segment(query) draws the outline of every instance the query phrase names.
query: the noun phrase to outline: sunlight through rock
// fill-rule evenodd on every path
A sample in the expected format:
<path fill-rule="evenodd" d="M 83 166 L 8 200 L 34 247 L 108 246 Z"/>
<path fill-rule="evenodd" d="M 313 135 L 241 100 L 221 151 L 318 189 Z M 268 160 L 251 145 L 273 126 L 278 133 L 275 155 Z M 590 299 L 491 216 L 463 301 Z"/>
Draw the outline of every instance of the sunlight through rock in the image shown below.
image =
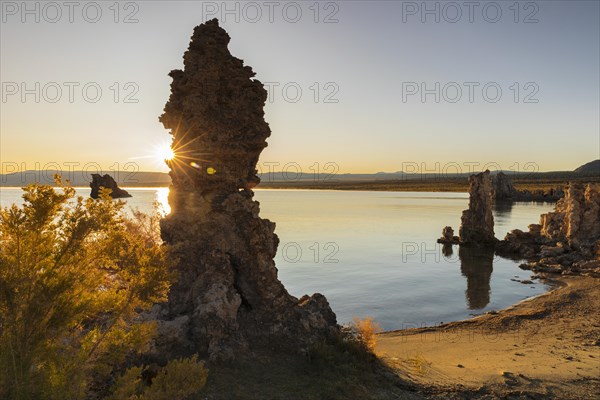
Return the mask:
<path fill-rule="evenodd" d="M 171 95 L 160 120 L 173 136 L 173 148 L 177 156 L 168 163 L 172 180 L 169 197 L 172 212 L 161 223 L 162 238 L 173 247 L 180 279 L 172 288 L 168 303 L 162 312 L 156 351 L 174 354 L 206 353 L 213 360 L 231 359 L 252 349 L 298 351 L 336 331 L 336 318 L 324 296 L 317 294 L 298 299 L 290 295 L 279 280 L 273 259 L 279 242 L 273 222 L 259 217 L 259 203 L 252 200 L 254 193 L 249 189 L 260 181 L 257 175 L 256 164 L 271 132 L 262 111 L 268 95 L 262 83 L 255 79 L 252 69 L 230 54 L 228 49 L 229 37 L 215 19 L 195 28 L 189 48 L 184 57 L 184 70 L 172 71 Z"/>

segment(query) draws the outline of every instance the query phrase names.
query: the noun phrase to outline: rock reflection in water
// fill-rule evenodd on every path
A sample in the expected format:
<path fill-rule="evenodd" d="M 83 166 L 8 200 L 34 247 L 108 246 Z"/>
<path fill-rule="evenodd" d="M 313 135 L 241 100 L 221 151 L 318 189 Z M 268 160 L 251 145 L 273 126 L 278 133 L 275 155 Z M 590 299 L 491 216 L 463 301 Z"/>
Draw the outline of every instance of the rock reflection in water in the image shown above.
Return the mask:
<path fill-rule="evenodd" d="M 453 255 L 453 245 L 451 244 L 444 244 L 442 248 L 442 253 L 444 257 L 449 258 Z"/>
<path fill-rule="evenodd" d="M 504 201 L 496 200 L 494 203 L 493 207 L 493 211 L 495 212 L 496 217 L 502 217 L 507 218 L 510 216 L 513 206 L 513 202 L 511 201 Z"/>
<path fill-rule="evenodd" d="M 490 281 L 493 269 L 494 252 L 493 248 L 480 248 L 461 246 L 459 249 L 459 257 L 461 265 L 461 274 L 467 278 L 466 300 L 468 308 L 472 310 L 485 308 L 489 303 L 491 290 Z"/>

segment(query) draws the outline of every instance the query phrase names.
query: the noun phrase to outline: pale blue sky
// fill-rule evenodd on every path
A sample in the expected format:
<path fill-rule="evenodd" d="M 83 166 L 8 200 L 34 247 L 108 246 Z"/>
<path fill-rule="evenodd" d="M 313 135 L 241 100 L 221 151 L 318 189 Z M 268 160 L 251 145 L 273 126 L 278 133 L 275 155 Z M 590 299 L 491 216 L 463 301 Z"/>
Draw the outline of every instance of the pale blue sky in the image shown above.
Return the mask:
<path fill-rule="evenodd" d="M 82 7 L 87 6 L 87 19 L 95 17 L 93 6 L 81 1 L 70 24 L 67 8 L 55 24 L 44 20 L 55 18 L 55 11 L 40 4 L 40 23 L 34 22 L 35 14 L 26 15 L 26 23 L 21 22 L 21 2 L 2 2 L 1 47 L 1 80 L 3 84 L 0 155 L 3 163 L 15 162 L 34 169 L 35 163 L 96 162 L 106 169 L 115 163 L 136 162 L 141 170 L 165 170 L 155 156 L 155 149 L 170 138 L 157 119 L 169 95 L 169 70 L 182 67 L 182 57 L 194 27 L 209 17 L 217 16 L 232 38 L 229 50 L 254 68 L 260 81 L 280 83 L 265 111 L 273 132 L 260 162 L 299 163 L 305 171 L 314 163 L 337 162 L 341 172 L 401 171 L 403 163 L 425 163 L 426 168 L 435 169 L 435 163 L 495 163 L 506 170 L 532 161 L 542 170 L 569 170 L 600 156 L 599 95 L 600 10 L 598 1 L 544 1 L 519 3 L 518 23 L 514 23 L 514 1 L 478 2 L 471 23 L 461 0 L 462 18 L 451 24 L 456 12 L 443 2 L 427 2 L 429 8 L 440 8 L 440 23 L 434 22 L 434 15 L 405 15 L 423 2 L 361 1 L 321 2 L 316 24 L 314 2 L 276 3 L 271 23 L 265 1 L 255 2 L 264 14 L 253 24 L 254 10 L 238 2 L 239 22 L 235 22 L 236 12 L 221 16 L 223 2 L 159 1 L 120 2 L 119 21 L 132 11 L 139 23 L 114 23 L 113 1 L 99 2 L 103 15 L 97 23 L 85 22 Z M 437 104 L 432 93 L 423 104 L 418 93 L 403 100 L 403 89 L 412 82 L 432 88 L 455 82 L 463 89 L 462 98 L 454 104 L 449 101 L 456 93 L 451 85 Z M 9 94 L 24 81 L 29 89 L 55 82 L 62 87 L 62 97 L 55 103 L 46 102 L 42 92 L 39 104 L 30 93 L 22 103 L 19 93 Z M 91 103 L 83 99 L 82 86 L 93 81 L 103 90 L 98 103 Z M 281 87 L 295 81 L 304 93 L 297 103 L 285 101 Z M 484 100 L 482 86 L 491 82 L 502 89 L 502 97 L 495 103 Z M 465 82 L 478 82 L 471 104 Z M 137 87 L 136 103 L 124 103 L 124 96 Z M 535 90 L 538 103 L 523 103 L 525 95 Z M 495 18 L 494 4 L 498 4 L 503 14 L 495 24 L 485 20 Z M 70 104 L 66 82 L 78 82 Z M 303 12 L 297 23 L 285 21 L 294 18 L 297 4 Z M 314 82 L 319 82 L 319 102 L 314 102 Z M 120 88 L 118 103 L 113 101 L 115 81 Z M 336 88 L 335 103 L 323 102 Z M 515 81 L 519 88 L 519 102 L 514 102 Z M 323 23 L 328 14 L 339 22 Z M 523 23 L 530 14 L 538 23 Z M 50 84 L 46 96 L 52 98 L 55 92 Z M 235 9 L 237 3 L 228 1 L 228 9 Z M 296 95 L 291 85 L 287 95 Z"/>

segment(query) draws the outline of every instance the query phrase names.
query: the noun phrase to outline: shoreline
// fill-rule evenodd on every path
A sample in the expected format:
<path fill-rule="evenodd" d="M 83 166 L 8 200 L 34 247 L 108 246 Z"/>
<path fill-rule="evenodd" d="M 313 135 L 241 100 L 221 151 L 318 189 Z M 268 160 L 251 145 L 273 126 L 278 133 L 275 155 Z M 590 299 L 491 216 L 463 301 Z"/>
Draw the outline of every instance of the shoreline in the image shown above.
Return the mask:
<path fill-rule="evenodd" d="M 472 321 L 477 319 L 500 314 L 511 310 L 519 306 L 524 303 L 527 303 L 544 296 L 548 296 L 555 291 L 569 285 L 567 283 L 555 277 L 542 276 L 540 274 L 539 279 L 540 283 L 544 283 L 551 287 L 550 289 L 544 292 L 524 298 L 512 304 L 498 310 L 492 310 L 484 312 L 480 314 L 470 314 L 470 317 L 444 322 L 440 324 L 423 326 L 416 328 L 394 329 L 381 331 L 377 335 L 382 335 L 407 332 L 408 331 L 426 331 L 433 330 L 455 324 Z"/>
<path fill-rule="evenodd" d="M 517 302 L 498 310 L 492 310 L 478 314 L 473 314 L 469 317 L 445 322 L 435 325 L 427 325 L 416 328 L 411 328 L 384 330 L 376 334 L 380 336 L 384 336 L 397 334 L 399 335 L 407 332 L 416 333 L 432 332 L 438 330 L 442 330 L 453 325 L 465 323 L 490 316 L 493 316 L 508 312 L 520 306 L 521 304 L 530 302 L 544 296 L 549 296 L 555 291 L 567 286 L 569 284 L 555 279 L 552 279 L 548 284 L 555 287 L 545 292 L 522 299 Z M 543 278 L 543 280 L 551 280 L 547 278 Z"/>
<path fill-rule="evenodd" d="M 252 191 L 303 191 L 326 192 L 377 192 L 400 193 L 459 193 L 468 195 L 468 189 L 458 188 L 446 189 L 435 186 L 413 187 L 355 187 L 339 187 L 291 185 L 263 185 L 252 188 Z M 119 188 L 126 190 L 140 190 L 169 189 L 170 185 L 143 185 L 141 186 L 119 186 Z M 540 202 L 555 203 L 557 200 L 545 199 L 522 199 L 518 198 L 513 200 L 501 200 L 505 202 L 519 203 Z M 0 185 L 0 191 L 5 190 L 19 190 L 28 185 L 18 186 L 4 186 Z M 75 189 L 86 190 L 90 190 L 89 186 L 78 186 L 71 186 Z M 58 188 L 58 186 L 52 185 L 51 186 Z"/>
<path fill-rule="evenodd" d="M 573 399 L 592 398 L 600 394 L 600 318 L 596 315 L 600 304 L 600 279 L 582 276 L 550 277 L 556 287 L 548 292 L 521 301 L 502 310 L 436 326 L 381 332 L 377 337 L 376 355 L 402 378 L 417 385 L 434 398 L 438 394 L 463 396 L 487 393 L 502 396 L 518 393 L 541 398 L 548 396 Z"/>
<path fill-rule="evenodd" d="M 356 180 L 335 179 L 288 181 L 262 180 L 255 190 L 305 190 L 328 191 L 358 191 L 413 192 L 468 193 L 468 178 L 448 178 L 425 177 L 421 178 L 399 179 Z M 543 191 L 563 187 L 573 180 L 582 183 L 600 183 L 600 176 L 554 177 L 522 177 L 516 176 L 511 179 L 516 190 Z M 116 181 L 120 188 L 127 189 L 148 189 L 169 188 L 169 184 L 165 182 L 154 182 L 150 181 L 145 183 L 125 182 Z M 0 185 L 0 189 L 19 188 L 27 184 L 23 183 L 19 185 Z M 90 188 L 78 181 L 74 188 Z"/>

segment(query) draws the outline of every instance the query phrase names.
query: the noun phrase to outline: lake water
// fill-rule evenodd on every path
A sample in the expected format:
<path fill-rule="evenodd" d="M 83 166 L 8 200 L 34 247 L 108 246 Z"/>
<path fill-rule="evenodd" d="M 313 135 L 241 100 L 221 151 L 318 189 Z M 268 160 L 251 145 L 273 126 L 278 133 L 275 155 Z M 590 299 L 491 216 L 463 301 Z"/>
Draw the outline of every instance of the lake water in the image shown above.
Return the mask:
<path fill-rule="evenodd" d="M 444 254 L 442 246 L 435 243 L 443 227 L 450 224 L 458 233 L 461 213 L 468 205 L 468 195 L 464 193 L 365 192 L 355 191 L 267 190 L 256 190 L 255 198 L 261 203 L 261 216 L 275 221 L 280 243 L 276 259 L 280 278 L 290 293 L 296 296 L 318 292 L 326 295 L 341 324 L 350 321 L 354 317 L 372 316 L 386 330 L 429 325 L 461 319 L 488 311 L 501 309 L 548 290 L 548 286 L 535 280 L 533 284 L 523 284 L 510 279 L 529 279 L 529 272 L 518 269 L 518 262 L 498 257 L 490 253 L 453 247 L 453 254 Z M 516 203 L 511 206 L 497 207 L 494 212 L 496 237 L 501 238 L 512 228 L 526 229 L 528 224 L 538 222 L 540 214 L 553 210 L 550 203 Z M 155 199 L 166 205 L 168 188 L 126 188 L 134 196 L 126 201 L 129 205 L 149 212 Z M 0 204 L 4 206 L 21 201 L 19 188 L 0 188 Z M 89 188 L 81 188 L 78 193 L 85 196 L 89 195 Z"/>

